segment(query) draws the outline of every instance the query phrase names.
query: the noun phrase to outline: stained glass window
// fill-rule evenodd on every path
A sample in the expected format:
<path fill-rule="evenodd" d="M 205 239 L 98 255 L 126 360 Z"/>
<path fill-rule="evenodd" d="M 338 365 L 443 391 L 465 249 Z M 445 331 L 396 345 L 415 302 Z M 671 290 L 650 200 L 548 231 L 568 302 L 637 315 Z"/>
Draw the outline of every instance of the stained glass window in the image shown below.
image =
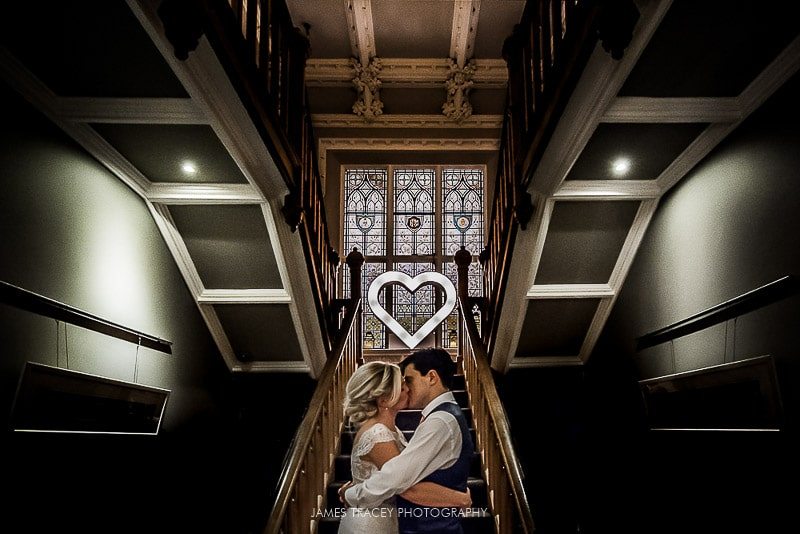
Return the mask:
<path fill-rule="evenodd" d="M 346 198 L 344 220 L 345 250 L 350 251 L 355 246 L 366 256 L 381 256 L 386 254 L 386 223 L 387 171 L 383 169 L 350 169 L 345 175 L 345 184 Z"/>
<path fill-rule="evenodd" d="M 356 247 L 365 255 L 362 293 L 366 299 L 370 283 L 389 266 L 413 277 L 425 271 L 442 272 L 458 285 L 453 256 L 463 245 L 475 257 L 483 247 L 484 229 L 484 167 L 426 166 L 385 167 L 372 168 L 347 168 L 344 173 L 343 250 L 347 252 Z M 380 303 L 412 336 L 443 304 L 444 298 L 437 286 L 427 285 L 412 293 L 400 285 L 379 292 Z M 364 348 L 401 347 L 364 302 Z M 459 326 L 458 313 L 454 312 L 437 330 L 435 344 L 451 348 Z M 470 295 L 482 295 L 482 277 L 478 263 L 474 260 L 469 269 Z M 340 279 L 343 297 L 349 296 L 347 267 L 343 266 Z"/>
<path fill-rule="evenodd" d="M 423 255 L 434 255 L 435 223 L 434 199 L 435 195 L 435 169 L 397 169 L 394 174 L 394 254 L 400 256 Z"/>
<path fill-rule="evenodd" d="M 447 256 L 453 256 L 463 245 L 473 255 L 478 255 L 483 247 L 483 173 L 481 169 L 444 168 L 442 175 L 443 184 L 442 191 L 442 223 L 444 228 L 443 253 Z"/>

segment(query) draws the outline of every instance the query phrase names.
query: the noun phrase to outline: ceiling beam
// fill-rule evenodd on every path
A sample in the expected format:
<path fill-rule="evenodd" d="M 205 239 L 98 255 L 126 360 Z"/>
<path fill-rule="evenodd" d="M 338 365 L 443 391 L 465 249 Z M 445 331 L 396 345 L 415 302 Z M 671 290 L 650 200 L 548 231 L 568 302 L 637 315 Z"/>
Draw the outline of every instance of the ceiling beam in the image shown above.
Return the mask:
<path fill-rule="evenodd" d="M 474 45 L 478 24 L 480 9 L 480 0 L 455 0 L 451 35 L 450 56 L 456 63 L 459 68 L 463 68 L 467 62 L 474 55 Z"/>
<path fill-rule="evenodd" d="M 655 180 L 571 180 L 562 182 L 557 192 L 553 195 L 554 199 L 562 201 L 571 200 L 585 201 L 626 200 L 636 200 L 652 198 L 658 198 L 661 194 L 661 189 Z"/>
<path fill-rule="evenodd" d="M 737 120 L 741 117 L 742 109 L 739 99 L 735 97 L 715 98 L 710 97 L 682 98 L 622 97 L 617 97 L 611 104 L 602 116 L 599 122 L 614 123 L 695 123 L 728 122 Z"/>
<path fill-rule="evenodd" d="M 450 73 L 449 58 L 383 58 L 380 79 L 384 88 L 388 85 L 398 88 L 442 88 Z M 354 71 L 349 59 L 309 59 L 306 63 L 305 75 L 306 85 L 310 87 L 351 87 Z M 505 88 L 507 83 L 507 66 L 503 59 L 476 59 L 475 63 L 477 68 L 472 80 L 475 88 Z"/>
<path fill-rule="evenodd" d="M 318 142 L 318 168 L 324 186 L 326 178 L 327 152 L 333 150 L 373 151 L 377 152 L 388 151 L 498 151 L 500 147 L 500 138 L 320 138 Z"/>
<path fill-rule="evenodd" d="M 208 124 L 208 119 L 201 109 L 190 98 L 107 98 L 85 97 L 58 97 L 56 101 L 57 113 L 65 120 L 90 123 L 162 124 Z"/>
<path fill-rule="evenodd" d="M 348 26 L 352 55 L 360 60 L 361 66 L 367 66 L 372 58 L 376 56 L 376 52 L 373 20 L 371 8 L 371 0 L 344 0 L 344 4 Z"/>
<path fill-rule="evenodd" d="M 609 316 L 620 291 L 650 222 L 658 206 L 658 199 L 651 199 L 641 203 L 627 236 L 609 280 L 609 285 L 612 289 L 612 295 L 601 300 L 590 324 L 580 350 L 579 356 L 581 360 L 585 362 L 589 359 Z"/>
<path fill-rule="evenodd" d="M 472 115 L 458 124 L 442 114 L 433 115 L 419 114 L 383 114 L 376 116 L 371 122 L 365 122 L 361 117 L 350 114 L 312 114 L 312 120 L 315 131 L 327 128 L 364 128 L 391 129 L 398 128 L 431 129 L 502 129 L 503 115 Z"/>
<path fill-rule="evenodd" d="M 248 184 L 223 184 L 219 183 L 203 184 L 177 184 L 160 182 L 149 184 L 145 191 L 146 198 L 152 202 L 171 205 L 187 204 L 254 204 L 263 202 L 264 198 L 257 189 Z"/>
<path fill-rule="evenodd" d="M 527 291 L 526 299 L 552 299 L 575 298 L 593 298 L 614 296 L 615 292 L 613 288 L 608 284 L 548 284 L 544 285 L 534 285 Z"/>
<path fill-rule="evenodd" d="M 206 304 L 289 304 L 291 300 L 286 289 L 204 289 L 197 299 L 199 303 Z"/>

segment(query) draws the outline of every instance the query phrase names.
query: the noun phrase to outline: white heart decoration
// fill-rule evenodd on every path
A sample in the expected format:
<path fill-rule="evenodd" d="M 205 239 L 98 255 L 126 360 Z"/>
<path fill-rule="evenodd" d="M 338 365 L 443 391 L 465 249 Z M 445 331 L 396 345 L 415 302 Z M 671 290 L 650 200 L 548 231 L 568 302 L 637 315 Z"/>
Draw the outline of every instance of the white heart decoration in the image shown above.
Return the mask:
<path fill-rule="evenodd" d="M 383 323 L 407 346 L 412 349 L 416 346 L 440 324 L 452 312 L 456 304 L 456 289 L 450 280 L 442 274 L 437 272 L 428 272 L 422 273 L 412 278 L 404 273 L 396 271 L 387 271 L 376 278 L 370 285 L 368 292 L 368 303 L 375 316 Z M 438 285 L 445 291 L 445 303 L 429 320 L 412 335 L 393 317 L 385 310 L 378 300 L 379 291 L 386 285 L 399 284 L 405 287 L 412 293 L 422 285 L 429 283 Z"/>

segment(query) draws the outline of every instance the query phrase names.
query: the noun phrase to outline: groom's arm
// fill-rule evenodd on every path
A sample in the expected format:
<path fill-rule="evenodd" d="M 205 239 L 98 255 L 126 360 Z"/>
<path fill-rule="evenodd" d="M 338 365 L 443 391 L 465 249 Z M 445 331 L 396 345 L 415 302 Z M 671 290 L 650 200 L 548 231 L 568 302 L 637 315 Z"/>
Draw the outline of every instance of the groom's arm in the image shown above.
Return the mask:
<path fill-rule="evenodd" d="M 384 463 L 381 469 L 364 482 L 352 486 L 345 491 L 345 499 L 350 506 L 369 508 L 379 505 L 391 496 L 401 493 L 436 470 L 451 465 L 458 457 L 461 447 L 461 436 L 457 421 L 449 413 L 443 417 L 431 415 L 417 430 L 407 446 L 401 454 Z"/>

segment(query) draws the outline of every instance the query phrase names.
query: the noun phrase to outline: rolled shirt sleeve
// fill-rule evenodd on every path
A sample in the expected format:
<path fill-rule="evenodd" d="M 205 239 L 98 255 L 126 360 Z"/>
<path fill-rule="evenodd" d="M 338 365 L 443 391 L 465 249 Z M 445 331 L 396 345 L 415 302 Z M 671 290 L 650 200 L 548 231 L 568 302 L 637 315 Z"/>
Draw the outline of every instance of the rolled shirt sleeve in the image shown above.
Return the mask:
<path fill-rule="evenodd" d="M 439 411 L 430 414 L 419 426 L 403 452 L 385 463 L 382 468 L 360 484 L 356 484 L 346 490 L 345 499 L 349 505 L 361 508 L 369 508 L 378 506 L 389 498 L 404 491 L 438 469 L 449 467 L 454 464 L 460 454 L 462 438 L 458 423 L 450 413 Z"/>

